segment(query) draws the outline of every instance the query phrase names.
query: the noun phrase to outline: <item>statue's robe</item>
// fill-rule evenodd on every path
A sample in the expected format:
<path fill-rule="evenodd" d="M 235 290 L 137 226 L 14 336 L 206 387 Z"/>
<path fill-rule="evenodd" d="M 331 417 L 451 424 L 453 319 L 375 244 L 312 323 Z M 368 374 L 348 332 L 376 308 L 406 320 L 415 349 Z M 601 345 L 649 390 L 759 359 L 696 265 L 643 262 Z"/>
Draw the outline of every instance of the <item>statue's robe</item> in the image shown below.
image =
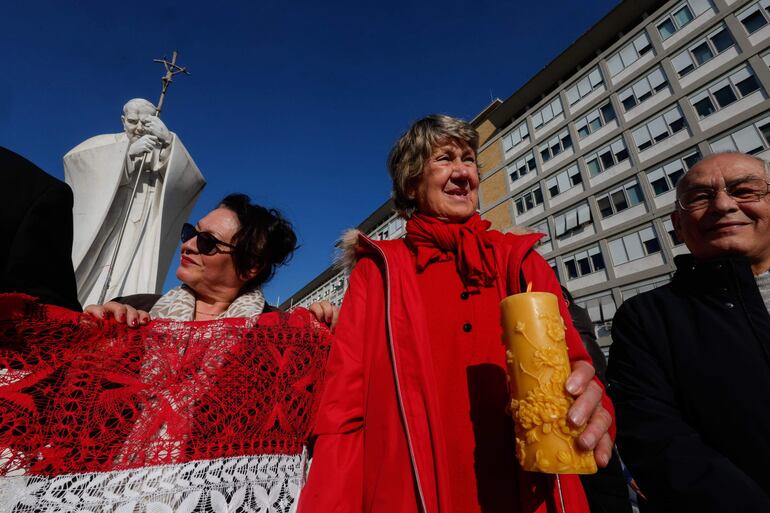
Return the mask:
<path fill-rule="evenodd" d="M 170 148 L 164 150 L 163 161 L 159 149 L 148 155 L 129 214 L 129 219 L 118 250 L 118 255 L 105 299 L 137 293 L 160 292 L 178 241 L 181 226 L 187 219 L 205 183 L 202 174 L 177 136 L 173 133 Z M 74 192 L 74 239 L 72 255 L 78 289 L 78 300 L 84 305 L 98 303 L 101 294 L 123 220 L 129 207 L 135 177 L 141 158 L 132 159 L 127 156 L 129 141 L 125 133 L 95 136 L 78 145 L 64 156 L 65 180 Z"/>

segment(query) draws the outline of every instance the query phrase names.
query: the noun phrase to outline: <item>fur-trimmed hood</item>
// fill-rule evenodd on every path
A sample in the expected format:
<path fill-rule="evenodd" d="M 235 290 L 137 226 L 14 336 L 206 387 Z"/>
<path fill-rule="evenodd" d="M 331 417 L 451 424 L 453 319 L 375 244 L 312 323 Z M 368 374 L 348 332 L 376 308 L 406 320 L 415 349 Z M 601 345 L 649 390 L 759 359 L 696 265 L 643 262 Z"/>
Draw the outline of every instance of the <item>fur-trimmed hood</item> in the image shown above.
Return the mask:
<path fill-rule="evenodd" d="M 341 236 L 337 245 L 339 249 L 338 253 L 335 259 L 335 265 L 340 269 L 350 272 L 359 258 L 356 250 L 359 244 L 359 236 L 364 235 L 360 230 L 352 228 L 345 231 Z"/>

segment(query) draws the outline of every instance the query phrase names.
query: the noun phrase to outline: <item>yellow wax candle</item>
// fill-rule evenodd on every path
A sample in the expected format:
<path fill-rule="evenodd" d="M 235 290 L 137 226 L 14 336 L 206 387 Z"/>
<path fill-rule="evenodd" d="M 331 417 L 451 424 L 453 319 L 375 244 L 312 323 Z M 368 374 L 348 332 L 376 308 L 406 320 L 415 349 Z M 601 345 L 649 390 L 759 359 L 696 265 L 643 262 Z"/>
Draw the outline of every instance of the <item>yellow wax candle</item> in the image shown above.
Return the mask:
<path fill-rule="evenodd" d="M 565 390 L 565 382 L 571 371 L 565 340 L 565 326 L 560 314 L 556 295 L 545 292 L 526 292 L 507 297 L 500 304 L 508 371 L 511 383 L 511 407 L 515 425 L 518 461 L 524 470 L 551 473 L 589 474 L 597 471 L 593 452 L 577 449 L 575 439 L 583 430 L 569 425 L 567 413 L 574 400 Z"/>

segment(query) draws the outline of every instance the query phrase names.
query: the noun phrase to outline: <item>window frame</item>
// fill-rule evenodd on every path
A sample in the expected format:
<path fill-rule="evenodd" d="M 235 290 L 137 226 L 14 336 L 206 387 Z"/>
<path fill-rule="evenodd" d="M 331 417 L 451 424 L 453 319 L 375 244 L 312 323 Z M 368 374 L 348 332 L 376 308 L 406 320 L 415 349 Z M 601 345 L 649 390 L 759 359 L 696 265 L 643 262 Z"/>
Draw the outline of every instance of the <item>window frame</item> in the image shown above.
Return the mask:
<path fill-rule="evenodd" d="M 630 159 L 628 148 L 622 135 L 589 155 L 584 156 L 584 161 L 589 172 L 590 178 L 596 177 L 623 162 Z M 609 151 L 613 158 L 614 164 L 611 166 L 604 167 L 604 162 L 600 157 L 606 153 L 605 149 Z M 590 163 L 596 161 L 599 169 L 596 173 L 594 173 L 590 164 Z M 622 150 L 618 151 L 616 148 L 619 141 L 622 146 Z M 625 153 L 625 157 L 621 159 L 617 156 Z"/>
<path fill-rule="evenodd" d="M 606 102 L 582 116 L 577 120 L 573 122 L 578 140 L 581 140 L 600 130 L 609 123 L 617 119 L 617 114 L 611 101 L 607 100 Z M 607 119 L 605 107 L 609 107 L 612 113 L 611 119 Z M 596 118 L 601 122 L 597 128 L 593 128 L 591 124 Z M 581 135 L 581 131 L 584 127 L 586 131 L 585 135 Z"/>
<path fill-rule="evenodd" d="M 770 0 L 760 0 L 747 6 L 743 9 L 735 14 L 736 19 L 740 22 L 749 37 L 769 24 L 770 24 Z M 758 12 L 760 16 L 764 19 L 764 23 L 758 26 L 753 30 L 749 30 L 749 28 L 744 21 L 756 12 Z"/>
<path fill-rule="evenodd" d="M 645 29 L 643 29 L 625 45 L 606 59 L 607 67 L 611 78 L 615 77 L 634 64 L 644 55 L 651 51 L 654 51 L 651 43 L 650 38 Z M 613 72 L 613 60 L 616 59 L 620 62 L 620 68 L 615 72 Z M 646 41 L 646 44 L 638 44 L 643 37 Z M 634 54 L 634 58 L 630 59 L 632 53 Z M 630 60 L 626 64 L 625 60 Z"/>
<path fill-rule="evenodd" d="M 577 162 L 574 163 L 560 171 L 548 177 L 545 184 L 545 189 L 548 193 L 549 199 L 552 199 L 584 183 Z M 558 192 L 554 193 L 551 192 L 555 186 Z M 566 185 L 568 182 L 569 186 L 562 189 L 561 185 Z M 577 181 L 574 180 L 575 177 L 579 177 Z"/>
<path fill-rule="evenodd" d="M 683 78 L 701 67 L 711 61 L 719 55 L 736 46 L 736 42 L 734 38 L 725 23 L 721 22 L 718 27 L 702 37 L 690 43 L 687 47 L 670 58 L 671 64 L 679 78 Z M 732 43 L 721 50 L 717 49 L 716 45 L 713 41 L 714 36 L 722 32 L 726 33 L 730 38 Z M 705 44 L 711 54 L 709 58 L 700 62 L 695 59 L 693 50 L 702 46 Z M 683 67 L 679 69 L 677 61 L 689 61 L 689 65 Z"/>
<path fill-rule="evenodd" d="M 522 155 L 506 166 L 506 171 L 508 174 L 510 184 L 514 184 L 517 181 L 533 172 L 537 175 L 537 164 L 534 152 L 534 150 L 530 150 L 530 151 Z M 526 173 L 520 173 L 519 163 L 523 163 Z M 515 179 L 513 177 L 514 171 L 517 175 Z M 515 170 L 511 171 L 512 166 L 515 166 Z"/>
<path fill-rule="evenodd" d="M 542 189 L 539 183 L 534 186 L 529 188 L 525 191 L 513 198 L 513 202 L 516 210 L 516 215 L 519 216 L 523 215 L 528 212 L 537 207 L 544 204 L 544 197 Z M 528 207 L 526 200 L 528 199 L 532 199 L 532 205 Z M 519 206 L 521 204 L 523 211 L 520 211 Z"/>
<path fill-rule="evenodd" d="M 761 84 L 750 65 L 746 64 L 719 77 L 689 96 L 688 100 L 698 116 L 701 120 L 714 114 L 750 95 L 758 91 L 763 91 Z M 733 100 L 723 105 L 714 92 L 723 91 L 727 86 L 731 91 L 733 96 Z M 741 89 L 739 84 L 743 83 L 752 78 L 757 88 L 744 93 Z M 702 114 L 698 104 L 706 105 L 706 101 L 711 110 L 707 114 Z M 740 80 L 734 77 L 742 73 L 747 74 L 745 77 L 741 76 Z"/>
<path fill-rule="evenodd" d="M 577 279 L 606 269 L 606 262 L 603 256 L 599 244 L 582 249 L 562 258 L 562 262 L 567 273 L 566 280 L 568 281 Z M 578 264 L 584 261 L 589 265 L 590 272 L 582 272 L 582 266 Z M 574 262 L 575 276 L 572 276 L 569 262 Z M 598 255 L 599 259 L 593 258 Z M 596 265 L 600 262 L 601 266 Z"/>
<path fill-rule="evenodd" d="M 532 116 L 533 129 L 536 131 L 541 128 L 546 126 L 564 112 L 564 107 L 560 95 L 557 94 L 553 100 L 549 102 L 536 112 Z M 554 105 L 558 103 L 558 112 L 554 109 Z M 545 113 L 548 112 L 548 120 L 545 119 Z"/>
<path fill-rule="evenodd" d="M 596 196 L 597 205 L 602 219 L 606 219 L 623 212 L 645 202 L 644 194 L 638 179 L 635 177 L 630 180 L 612 188 L 606 192 Z M 615 197 L 618 193 L 622 193 L 625 203 L 625 207 L 621 209 L 617 208 Z M 605 215 L 604 210 L 600 203 L 603 199 L 607 200 L 611 213 Z M 632 201 L 631 196 L 628 191 L 635 187 L 638 191 L 638 201 Z"/>
<path fill-rule="evenodd" d="M 568 127 L 564 127 L 562 130 L 548 138 L 548 140 L 543 142 L 536 147 L 544 164 L 573 147 L 572 138 Z M 556 152 L 552 150 L 556 147 L 560 150 Z M 547 151 L 548 158 L 544 157 Z"/>
<path fill-rule="evenodd" d="M 607 241 L 613 266 L 618 266 L 641 259 L 654 254 L 662 252 L 662 247 L 659 236 L 653 225 L 649 224 L 641 228 L 612 239 Z M 615 260 L 616 254 L 615 250 L 618 246 L 619 241 L 625 255 L 625 260 L 621 262 Z M 642 250 L 641 256 L 632 256 L 629 248 Z M 646 243 L 654 240 L 658 249 L 651 251 Z M 637 245 L 632 247 L 628 245 L 634 236 L 637 236 L 634 241 Z M 647 239 L 643 238 L 643 232 L 651 233 L 652 237 Z"/>
<path fill-rule="evenodd" d="M 631 131 L 631 138 L 636 146 L 638 152 L 642 152 L 671 137 L 683 130 L 689 130 L 686 120 L 678 105 L 676 103 L 673 107 L 660 114 L 646 120 Z M 647 136 L 640 146 L 637 135 L 646 132 Z M 674 117 L 669 115 L 673 112 L 677 112 L 678 116 L 670 122 L 667 118 Z M 658 131 L 665 126 L 665 131 L 666 135 Z M 679 128 L 675 129 L 672 127 L 675 123 Z M 656 131 L 653 133 L 653 124 Z"/>
<path fill-rule="evenodd" d="M 525 139 L 529 139 L 529 131 L 526 119 L 520 123 L 514 128 L 507 133 L 501 138 L 502 142 L 503 149 L 503 153 L 507 156 L 508 153 Z M 513 140 L 513 134 L 517 134 L 518 138 L 518 142 L 514 143 Z M 523 135 L 521 132 L 522 126 L 526 132 Z M 506 140 L 508 142 L 506 145 Z"/>
<path fill-rule="evenodd" d="M 565 93 L 569 107 L 572 107 L 605 83 L 600 67 L 597 65 L 579 79 L 570 87 L 565 90 Z M 580 90 L 581 84 L 587 84 L 588 89 L 584 94 Z M 596 75 L 598 75 L 598 82 L 594 83 Z M 576 96 L 576 100 L 572 101 L 572 98 Z"/>

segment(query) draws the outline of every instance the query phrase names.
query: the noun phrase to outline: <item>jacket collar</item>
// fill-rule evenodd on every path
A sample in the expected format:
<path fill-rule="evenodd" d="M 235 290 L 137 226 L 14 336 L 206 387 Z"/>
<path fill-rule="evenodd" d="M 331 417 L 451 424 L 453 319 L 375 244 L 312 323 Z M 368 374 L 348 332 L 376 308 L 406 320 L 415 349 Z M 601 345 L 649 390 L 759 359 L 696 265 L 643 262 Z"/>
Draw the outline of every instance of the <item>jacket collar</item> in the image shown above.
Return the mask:
<path fill-rule="evenodd" d="M 746 256 L 729 256 L 705 260 L 699 260 L 689 254 L 676 256 L 674 260 L 677 268 L 673 281 L 674 284 L 693 291 L 708 292 L 716 290 L 723 291 L 727 288 L 736 285 L 743 287 L 756 284 L 749 260 Z"/>

